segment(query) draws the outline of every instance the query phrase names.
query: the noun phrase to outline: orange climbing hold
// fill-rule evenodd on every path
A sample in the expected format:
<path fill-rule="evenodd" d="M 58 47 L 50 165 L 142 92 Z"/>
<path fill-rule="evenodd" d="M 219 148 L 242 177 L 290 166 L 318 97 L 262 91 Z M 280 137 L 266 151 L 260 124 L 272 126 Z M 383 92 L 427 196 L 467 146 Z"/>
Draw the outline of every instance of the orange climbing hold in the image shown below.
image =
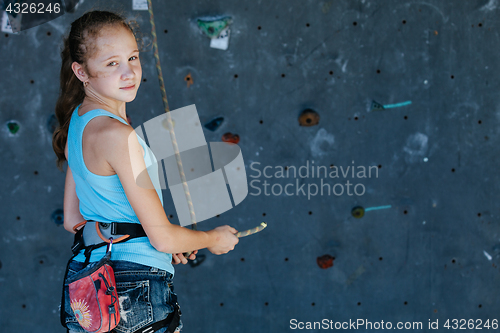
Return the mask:
<path fill-rule="evenodd" d="M 185 78 L 185 80 L 187 83 L 187 84 L 188 89 L 190 85 L 194 83 L 190 72 Z"/>
<path fill-rule="evenodd" d="M 325 269 L 326 269 L 333 266 L 333 261 L 335 258 L 327 254 L 317 258 L 317 263 L 320 268 Z"/>
<path fill-rule="evenodd" d="M 239 142 L 239 135 L 230 133 L 229 131 L 222 136 L 222 141 L 224 142 L 228 142 L 236 144 Z"/>
<path fill-rule="evenodd" d="M 318 124 L 319 122 L 319 118 L 320 118 L 318 113 L 311 109 L 307 109 L 303 111 L 299 117 L 299 122 L 300 126 L 313 126 Z"/>

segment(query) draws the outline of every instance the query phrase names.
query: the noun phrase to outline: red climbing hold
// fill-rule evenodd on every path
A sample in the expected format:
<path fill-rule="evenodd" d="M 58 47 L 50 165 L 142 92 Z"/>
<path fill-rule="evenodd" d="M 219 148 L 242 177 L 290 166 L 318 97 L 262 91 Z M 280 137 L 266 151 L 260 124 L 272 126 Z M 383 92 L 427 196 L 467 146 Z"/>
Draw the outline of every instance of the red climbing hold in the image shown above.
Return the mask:
<path fill-rule="evenodd" d="M 228 142 L 236 144 L 239 142 L 239 135 L 230 133 L 229 131 L 222 136 L 222 141 L 224 142 Z"/>
<path fill-rule="evenodd" d="M 333 266 L 333 261 L 335 258 L 327 254 L 317 258 L 317 263 L 320 268 L 325 269 L 326 269 Z"/>

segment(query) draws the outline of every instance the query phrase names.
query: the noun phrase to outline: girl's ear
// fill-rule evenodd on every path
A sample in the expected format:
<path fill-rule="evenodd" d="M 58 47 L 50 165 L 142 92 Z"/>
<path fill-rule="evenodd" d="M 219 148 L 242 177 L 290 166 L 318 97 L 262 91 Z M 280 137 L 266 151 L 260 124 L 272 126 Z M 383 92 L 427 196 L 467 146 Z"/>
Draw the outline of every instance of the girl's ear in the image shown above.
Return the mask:
<path fill-rule="evenodd" d="M 71 66 L 72 69 L 74 73 L 80 81 L 84 82 L 88 80 L 88 77 L 83 68 L 79 63 L 75 62 L 73 62 Z"/>

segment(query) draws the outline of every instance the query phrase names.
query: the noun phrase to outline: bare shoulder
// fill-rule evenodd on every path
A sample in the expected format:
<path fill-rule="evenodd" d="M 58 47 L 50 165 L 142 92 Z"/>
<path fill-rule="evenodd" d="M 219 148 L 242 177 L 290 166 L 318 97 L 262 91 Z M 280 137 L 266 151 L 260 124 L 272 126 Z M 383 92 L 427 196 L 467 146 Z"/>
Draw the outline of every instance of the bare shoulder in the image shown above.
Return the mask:
<path fill-rule="evenodd" d="M 108 119 L 109 123 L 106 129 L 106 131 L 102 132 L 103 153 L 108 163 L 120 177 L 120 172 L 129 172 L 134 170 L 128 168 L 138 167 L 141 168 L 142 166 L 141 162 L 144 163 L 144 150 L 140 144 L 136 133 L 133 128 L 122 123 L 114 119 Z"/>
<path fill-rule="evenodd" d="M 122 157 L 125 155 L 130 156 L 130 150 L 132 149 L 137 150 L 143 153 L 143 149 L 138 140 L 134 129 L 130 126 L 128 126 L 115 119 L 104 117 L 102 118 L 106 118 L 103 123 L 105 130 L 99 131 L 105 152 L 105 156 L 109 156 L 109 158 L 114 159 Z M 112 165 L 113 161 L 108 161 Z"/>

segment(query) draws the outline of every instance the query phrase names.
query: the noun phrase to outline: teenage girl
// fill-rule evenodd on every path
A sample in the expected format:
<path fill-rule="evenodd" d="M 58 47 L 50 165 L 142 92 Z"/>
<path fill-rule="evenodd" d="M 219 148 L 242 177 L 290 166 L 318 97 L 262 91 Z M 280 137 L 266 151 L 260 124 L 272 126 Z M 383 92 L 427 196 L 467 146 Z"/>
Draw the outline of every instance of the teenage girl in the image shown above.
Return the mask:
<path fill-rule="evenodd" d="M 128 123 L 126 115 L 126 103 L 134 100 L 141 81 L 142 74 L 137 35 L 134 24 L 118 14 L 105 11 L 93 11 L 87 13 L 72 23 L 70 33 L 64 40 L 60 78 L 61 91 L 56 106 L 56 114 L 60 125 L 53 134 L 53 147 L 57 157 L 57 167 L 62 170 L 63 161 L 68 161 L 64 195 L 64 229 L 75 234 L 77 226 L 83 221 L 140 223 L 147 235 L 113 245 L 112 257 L 119 300 L 121 319 L 115 331 L 122 332 L 136 332 L 152 323 L 164 320 L 173 309 L 177 298 L 173 290 L 172 280 L 174 273 L 173 264 L 188 263 L 183 252 L 193 252 L 188 259 L 194 260 L 198 249 L 206 248 L 211 252 L 218 255 L 232 251 L 238 242 L 235 229 L 226 225 L 207 231 L 195 231 L 169 222 L 164 210 L 161 189 L 152 187 L 147 189 L 137 185 L 133 170 L 146 170 L 146 158 L 156 162 L 154 154 Z M 61 313 L 62 324 L 68 328 L 68 332 L 85 332 L 78 323 L 69 303 L 68 288 L 65 284 L 65 301 Z M 68 278 L 84 268 L 85 255 L 81 252 L 69 263 Z M 100 260 L 107 249 L 103 247 L 91 251 L 90 263 Z M 179 332 L 182 327 L 181 321 L 175 330 Z M 161 333 L 167 331 L 165 327 L 156 332 Z"/>

